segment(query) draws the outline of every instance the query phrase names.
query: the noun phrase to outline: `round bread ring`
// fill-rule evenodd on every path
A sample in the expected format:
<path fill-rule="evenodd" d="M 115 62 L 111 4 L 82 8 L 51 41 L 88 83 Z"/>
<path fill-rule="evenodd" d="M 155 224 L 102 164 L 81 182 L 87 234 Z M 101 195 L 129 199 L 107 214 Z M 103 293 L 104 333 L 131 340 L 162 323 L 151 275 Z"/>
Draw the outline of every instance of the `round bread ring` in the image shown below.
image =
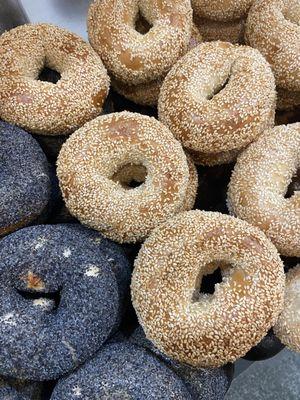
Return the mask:
<path fill-rule="evenodd" d="M 300 91 L 300 4 L 299 0 L 257 0 L 254 4 L 249 13 L 246 25 L 246 31 L 245 36 L 247 43 L 261 52 L 272 66 L 275 76 L 277 85 L 281 88 L 291 91 Z"/>
<path fill-rule="evenodd" d="M 121 304 L 119 295 L 123 289 L 120 279 L 130 271 L 126 257 L 115 243 L 111 243 L 94 231 L 88 230 L 78 224 L 62 224 L 60 225 L 41 225 L 22 229 L 6 237 L 0 241 L 1 274 L 0 279 L 0 332 L 1 336 L 0 361 L 0 375 L 26 380 L 53 380 L 75 369 L 97 352 L 116 326 Z M 34 299 L 28 297 L 29 293 L 41 296 Z M 56 304 L 57 295 L 60 296 L 60 302 Z"/>
<path fill-rule="evenodd" d="M 282 309 L 284 292 L 284 275 L 283 264 L 274 246 L 260 230 L 241 220 L 222 214 L 196 210 L 181 213 L 156 228 L 142 246 L 135 263 L 131 287 L 133 305 L 147 337 L 160 350 L 170 357 L 196 367 L 216 367 L 234 361 L 243 355 L 262 339 L 273 325 Z M 223 280 L 221 284 L 216 284 L 214 295 L 199 293 L 203 276 L 212 273 L 216 268 L 218 261 L 227 264 L 222 270 Z M 228 263 L 233 264 L 231 269 Z"/>
<path fill-rule="evenodd" d="M 131 164 L 127 164 L 115 174 L 112 179 L 116 182 L 119 182 L 124 188 L 131 189 L 131 183 L 134 182 L 141 184 L 145 182 L 147 171 L 145 167 L 141 165 Z M 187 189 L 185 196 L 184 202 L 182 206 L 182 211 L 187 211 L 193 209 L 195 202 L 198 189 L 198 175 L 197 170 L 190 156 L 186 154 L 189 171 L 189 179 Z"/>
<path fill-rule="evenodd" d="M 0 117 L 8 122 L 16 124 L 31 132 L 43 135 L 51 135 L 68 134 L 101 113 L 103 104 L 109 89 L 109 78 L 101 60 L 89 45 L 78 36 L 65 30 L 49 24 L 30 25 L 20 26 L 5 33 L 0 38 Z M 38 76 L 45 65 L 61 73 L 61 79 L 55 84 L 38 80 Z"/>
<path fill-rule="evenodd" d="M 194 15 L 194 21 L 198 28 L 203 38 L 203 42 L 218 41 L 218 40 L 232 43 L 233 44 L 244 44 L 245 19 L 241 19 L 225 22 L 215 21 L 203 18 L 200 18 Z"/>
<path fill-rule="evenodd" d="M 300 353 L 300 327 L 299 308 L 300 294 L 299 290 L 300 280 L 300 264 L 299 264 L 287 272 L 286 277 L 285 297 L 283 310 L 278 319 L 274 328 L 274 332 L 281 342 L 292 350 Z"/>
<path fill-rule="evenodd" d="M 283 256 L 300 257 L 300 192 L 296 192 L 289 198 L 285 198 L 288 187 L 300 166 L 300 122 L 289 125 L 281 125 L 267 131 L 254 143 L 249 146 L 239 157 L 231 178 L 228 193 L 228 205 L 231 213 L 262 229 Z"/>
<path fill-rule="evenodd" d="M 166 76 L 164 76 L 152 82 L 133 86 L 125 84 L 116 80 L 112 79 L 112 87 L 121 95 L 137 104 L 154 107 L 157 106 L 161 86 Z M 198 29 L 195 24 L 193 24 L 192 31 L 192 35 L 190 40 L 187 51 L 189 51 L 198 45 L 202 42 L 202 37 Z"/>
<path fill-rule="evenodd" d="M 270 120 L 274 122 L 276 95 L 274 78 L 271 69 L 268 64 L 258 51 L 246 46 L 237 46 L 224 42 L 210 42 L 201 44 L 184 56 L 172 69 L 167 76 L 162 86 L 158 103 L 159 119 L 167 126 L 186 149 L 206 153 L 217 153 L 242 149 L 257 138 L 270 124 Z"/>
<path fill-rule="evenodd" d="M 293 92 L 278 88 L 277 91 L 277 110 L 292 110 L 300 106 L 300 91 L 296 92 Z"/>
<path fill-rule="evenodd" d="M 0 238 L 5 235 L 32 223 L 40 217 L 46 210 L 51 202 L 52 187 L 50 168 L 46 157 L 36 140 L 29 134 L 20 128 L 11 125 L 0 120 Z"/>
<path fill-rule="evenodd" d="M 176 61 L 185 53 L 191 36 L 192 24 L 192 10 L 189 0 L 175 0 L 171 2 L 167 0 L 132 0 L 122 1 L 110 0 L 95 0 L 90 7 L 88 17 L 88 30 L 90 43 L 100 56 L 109 72 L 117 80 L 129 85 L 136 85 L 153 81 L 165 75 Z M 139 12 L 152 27 L 149 32 L 144 35 L 135 30 L 135 25 Z"/>
<path fill-rule="evenodd" d="M 51 400 L 76 400 L 77 398 L 87 400 L 167 400 L 192 400 L 196 398 L 190 394 L 187 386 L 175 372 L 149 351 L 141 347 L 124 340 L 106 344 L 102 347 L 95 357 L 86 363 L 76 371 L 58 382 L 54 389 Z M 79 389 L 80 394 L 76 397 L 76 388 Z"/>
<path fill-rule="evenodd" d="M 240 19 L 246 16 L 249 9 L 254 1 L 255 0 L 228 0 L 220 2 L 219 0 L 192 0 L 192 5 L 194 12 L 196 16 L 212 20 L 224 22 Z"/>
<path fill-rule="evenodd" d="M 84 224 L 102 232 L 106 236 L 116 241 L 123 242 L 134 242 L 144 239 L 154 227 L 180 211 L 183 206 L 189 179 L 189 172 L 185 154 L 179 142 L 173 137 L 172 133 L 157 120 L 143 115 L 127 112 L 121 112 L 100 117 L 88 123 L 76 132 L 65 142 L 59 155 L 57 172 L 63 196 L 69 211 Z M 143 165 L 147 170 L 147 177 L 144 184 L 132 190 L 128 190 L 113 180 L 113 176 L 127 164 Z"/>

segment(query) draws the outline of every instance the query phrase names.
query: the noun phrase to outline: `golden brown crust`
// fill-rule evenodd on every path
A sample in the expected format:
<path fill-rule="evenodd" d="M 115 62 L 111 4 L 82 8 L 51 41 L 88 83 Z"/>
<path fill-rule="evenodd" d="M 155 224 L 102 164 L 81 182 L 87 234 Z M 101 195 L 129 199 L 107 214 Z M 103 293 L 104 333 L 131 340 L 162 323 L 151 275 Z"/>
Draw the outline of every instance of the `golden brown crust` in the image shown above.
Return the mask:
<path fill-rule="evenodd" d="M 95 0 L 89 9 L 88 22 L 89 39 L 93 47 L 101 57 L 108 70 L 115 79 L 129 85 L 136 85 L 155 80 L 165 75 L 176 61 L 185 53 L 191 36 L 192 22 L 192 10 L 189 0 L 176 0 L 171 2 L 167 0 L 129 0 L 125 1 L 107 0 Z M 143 35 L 136 31 L 135 26 L 139 11 L 152 27 L 149 32 Z"/>
<path fill-rule="evenodd" d="M 49 24 L 30 25 L 20 26 L 3 34 L 0 38 L 0 61 L 1 65 L 0 76 L 0 117 L 8 122 L 16 124 L 31 132 L 49 135 L 67 134 L 73 131 L 88 121 L 101 113 L 103 104 L 109 89 L 109 78 L 101 61 L 91 47 L 78 36 L 68 31 Z M 44 65 L 61 73 L 61 79 L 55 84 L 37 80 Z"/>
<path fill-rule="evenodd" d="M 256 0 L 249 13 L 246 26 L 246 40 L 249 45 L 258 49 L 266 58 L 271 65 L 275 75 L 277 85 L 281 88 L 293 91 L 300 91 L 300 29 L 299 25 L 300 21 L 300 4 L 299 0 Z"/>
<path fill-rule="evenodd" d="M 202 36 L 204 42 L 216 41 L 218 40 L 228 42 L 235 44 L 244 44 L 245 20 L 241 19 L 225 22 L 215 21 L 204 18 L 200 18 L 194 15 L 194 21 L 198 28 Z"/>
<path fill-rule="evenodd" d="M 285 295 L 284 306 L 283 310 L 278 319 L 274 328 L 274 331 L 276 335 L 281 341 L 284 345 L 297 352 L 300 352 L 300 316 L 299 312 L 300 294 L 300 263 L 298 265 L 287 272 L 286 276 L 286 280 Z"/>
<path fill-rule="evenodd" d="M 132 300 L 140 322 L 148 338 L 163 352 L 179 361 L 198 367 L 215 367 L 235 360 L 243 355 L 262 339 L 274 323 L 282 309 L 284 290 L 284 276 L 283 265 L 275 248 L 260 230 L 243 221 L 223 214 L 203 212 L 197 210 L 178 214 L 154 230 L 143 245 L 136 260 L 131 286 Z M 199 293 L 202 277 L 215 269 L 219 262 L 225 262 L 228 267 L 223 270 L 223 280 L 221 284 L 217 284 L 213 295 Z"/>
<path fill-rule="evenodd" d="M 165 79 L 160 94 L 158 106 L 159 118 L 182 143 L 186 149 L 204 153 L 218 153 L 242 149 L 258 137 L 274 120 L 276 95 L 274 78 L 270 67 L 258 51 L 246 46 L 237 46 L 224 42 L 211 42 L 201 44 L 182 58 L 172 69 Z M 223 85 L 227 85 L 219 93 L 214 94 L 222 89 Z"/>
<path fill-rule="evenodd" d="M 142 115 L 126 112 L 122 112 L 99 117 L 88 123 L 72 135 L 63 146 L 58 158 L 57 167 L 57 172 L 63 196 L 69 211 L 84 224 L 102 232 L 106 236 L 116 241 L 123 242 L 133 242 L 142 240 L 147 237 L 153 228 L 178 212 L 182 209 L 188 184 L 189 172 L 186 157 L 180 143 L 176 141 L 170 131 L 155 119 Z M 120 183 L 116 182 L 113 178 L 118 171 L 127 164 L 143 165 L 147 170 L 147 177 L 144 183 L 135 189 L 129 191 Z"/>
<path fill-rule="evenodd" d="M 188 211 L 192 209 L 194 207 L 198 189 L 198 175 L 197 170 L 193 161 L 191 157 L 187 154 L 186 154 L 189 171 L 189 179 L 184 201 L 181 211 Z"/>
<path fill-rule="evenodd" d="M 205 18 L 211 20 L 220 21 L 225 22 L 240 19 L 245 17 L 254 0 L 196 0 L 192 0 L 192 6 L 195 14 L 199 17 Z"/>
<path fill-rule="evenodd" d="M 233 214 L 262 229 L 275 245 L 282 255 L 300 257 L 300 197 L 297 191 L 289 198 L 285 198 L 288 187 L 300 166 L 300 123 L 288 125 L 281 125 L 267 131 L 254 143 L 249 146 L 239 157 L 231 178 L 228 193 L 228 202 L 229 208 Z"/>
<path fill-rule="evenodd" d="M 128 85 L 114 79 L 112 79 L 112 87 L 121 95 L 137 104 L 155 107 L 157 104 L 161 87 L 165 76 L 163 76 L 153 81 L 138 85 Z M 187 51 L 192 49 L 202 42 L 202 37 L 200 33 L 198 28 L 193 23 L 192 34 L 191 39 L 190 39 Z"/>

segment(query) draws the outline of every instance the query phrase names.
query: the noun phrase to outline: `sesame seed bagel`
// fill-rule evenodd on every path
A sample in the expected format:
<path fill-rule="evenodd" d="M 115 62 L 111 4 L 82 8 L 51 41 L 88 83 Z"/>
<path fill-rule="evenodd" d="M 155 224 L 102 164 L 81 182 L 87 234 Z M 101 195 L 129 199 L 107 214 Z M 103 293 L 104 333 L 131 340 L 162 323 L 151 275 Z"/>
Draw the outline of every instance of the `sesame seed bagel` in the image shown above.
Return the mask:
<path fill-rule="evenodd" d="M 235 360 L 243 355 L 262 339 L 274 324 L 283 305 L 284 283 L 283 265 L 275 248 L 262 232 L 244 221 L 219 213 L 204 212 L 197 210 L 179 214 L 155 229 L 143 245 L 136 260 L 131 287 L 133 305 L 146 335 L 158 349 L 174 359 L 196 367 L 216 367 Z M 213 272 L 221 264 L 223 282 L 215 285 L 214 295 L 200 293 L 202 277 Z"/>
<path fill-rule="evenodd" d="M 219 40 L 236 44 L 242 44 L 244 41 L 245 19 L 239 19 L 231 21 L 224 22 L 216 21 L 204 18 L 200 18 L 194 15 L 194 21 L 199 29 L 202 36 L 204 42 L 216 41 Z"/>
<path fill-rule="evenodd" d="M 69 211 L 84 224 L 102 232 L 106 236 L 116 241 L 123 242 L 134 242 L 144 239 L 151 231 L 156 226 L 181 210 L 185 200 L 189 177 L 189 171 L 185 154 L 180 144 L 173 136 L 169 130 L 157 120 L 143 115 L 126 112 L 121 112 L 100 117 L 88 123 L 72 135 L 63 146 L 58 158 L 58 167 L 57 171 L 63 196 Z M 129 164 L 138 165 L 144 172 L 146 178 L 143 184 L 131 190 L 127 188 L 120 182 L 116 182 L 114 177 L 117 172 Z"/>
<path fill-rule="evenodd" d="M 153 81 L 138 85 L 129 85 L 125 83 L 112 79 L 112 87 L 121 95 L 137 104 L 155 107 L 157 104 L 162 83 L 164 82 L 165 76 L 163 76 Z M 192 31 L 192 35 L 190 39 L 187 51 L 192 49 L 202 42 L 202 37 L 198 29 L 195 24 L 193 24 Z"/>
<path fill-rule="evenodd" d="M 8 122 L 16 124 L 31 132 L 47 135 L 56 135 L 70 133 L 88 121 L 101 113 L 102 106 L 109 89 L 109 78 L 101 60 L 91 47 L 78 36 L 68 31 L 49 24 L 32 24 L 20 26 L 5 33 L 0 38 L 0 117 Z M 45 66 L 60 72 L 61 78 L 56 84 L 38 80 L 39 75 Z"/>
<path fill-rule="evenodd" d="M 245 16 L 254 0 L 228 0 L 220 2 L 219 0 L 192 0 L 192 6 L 195 14 L 199 17 L 217 21 L 230 21 L 234 20 L 239 19 Z"/>
<path fill-rule="evenodd" d="M 129 0 L 125 1 L 107 0 L 95 0 L 90 7 L 88 17 L 88 30 L 90 43 L 101 57 L 105 65 L 114 78 L 129 85 L 135 85 L 152 81 L 166 74 L 172 66 L 186 51 L 191 36 L 192 24 L 192 10 L 189 0 L 176 0 L 171 2 L 167 0 Z M 152 27 L 146 34 L 142 34 L 135 29 L 135 24 L 138 18 L 139 12 Z"/>
<path fill-rule="evenodd" d="M 275 333 L 282 343 L 287 346 L 292 350 L 300 353 L 300 318 L 299 313 L 300 289 L 300 264 L 299 264 L 287 272 L 286 277 L 285 297 L 283 310 L 278 319 L 274 328 Z"/>
<path fill-rule="evenodd" d="M 208 154 L 240 150 L 258 137 L 270 123 L 274 124 L 274 119 L 276 95 L 274 78 L 270 67 L 258 51 L 246 46 L 237 46 L 224 42 L 212 42 L 201 44 L 187 54 L 175 65 L 167 76 L 162 86 L 158 104 L 159 118 L 183 144 L 186 149 Z"/>
<path fill-rule="evenodd" d="M 281 125 L 267 131 L 254 143 L 249 146 L 239 157 L 230 181 L 228 193 L 228 203 L 231 213 L 262 229 L 275 245 L 282 255 L 300 257 L 300 198 L 298 190 L 287 198 L 288 187 L 293 178 L 297 178 L 298 170 L 300 166 L 300 122 L 289 125 Z"/>
<path fill-rule="evenodd" d="M 245 37 L 250 46 L 257 48 L 266 58 L 271 65 L 275 75 L 277 85 L 282 88 L 292 91 L 300 91 L 300 0 L 257 0 L 252 7 L 249 13 L 247 21 Z"/>

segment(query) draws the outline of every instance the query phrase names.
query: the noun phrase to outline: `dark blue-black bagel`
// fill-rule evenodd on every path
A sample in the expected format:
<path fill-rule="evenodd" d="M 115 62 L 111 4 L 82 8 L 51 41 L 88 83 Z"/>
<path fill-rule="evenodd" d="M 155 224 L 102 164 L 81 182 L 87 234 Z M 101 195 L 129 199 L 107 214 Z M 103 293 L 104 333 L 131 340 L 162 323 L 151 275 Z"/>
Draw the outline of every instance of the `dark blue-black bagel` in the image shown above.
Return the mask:
<path fill-rule="evenodd" d="M 121 317 L 121 308 L 128 285 L 130 270 L 125 256 L 117 245 L 105 239 L 100 235 L 79 225 L 41 225 L 22 229 L 4 238 L 0 244 L 0 374 L 28 380 L 47 380 L 54 379 L 72 370 L 91 357 L 101 346 L 116 327 Z"/>

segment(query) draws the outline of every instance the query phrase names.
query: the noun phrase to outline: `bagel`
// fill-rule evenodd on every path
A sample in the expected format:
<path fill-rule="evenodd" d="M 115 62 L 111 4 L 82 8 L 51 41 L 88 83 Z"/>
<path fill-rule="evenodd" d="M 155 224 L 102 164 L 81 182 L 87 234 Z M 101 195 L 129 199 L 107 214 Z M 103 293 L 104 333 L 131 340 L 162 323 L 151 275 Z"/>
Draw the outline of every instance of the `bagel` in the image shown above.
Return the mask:
<path fill-rule="evenodd" d="M 131 286 L 132 301 L 138 317 L 148 339 L 152 341 L 157 348 L 175 360 L 197 367 L 216 367 L 234 361 L 243 355 L 262 339 L 273 325 L 282 309 L 284 290 L 284 275 L 283 264 L 274 246 L 260 230 L 241 220 L 219 213 L 204 212 L 198 210 L 181 213 L 156 228 L 142 246 L 135 263 Z M 221 266 L 223 282 L 215 285 L 215 291 L 213 295 L 201 293 L 200 289 L 203 276 L 213 273 L 219 265 Z"/>
<path fill-rule="evenodd" d="M 246 25 L 246 30 L 245 37 L 247 42 L 251 46 L 258 49 L 265 57 L 272 67 L 275 75 L 277 86 L 283 89 L 296 92 L 300 92 L 300 29 L 299 25 L 300 21 L 300 0 L 256 0 L 253 5 L 249 13 Z"/>
<path fill-rule="evenodd" d="M 95 0 L 90 7 L 88 17 L 88 30 L 90 43 L 102 59 L 109 72 L 115 79 L 128 85 L 136 85 L 156 80 L 166 74 L 177 60 L 186 52 L 191 35 L 192 25 L 192 10 L 189 0 L 176 0 L 171 2 L 167 0 L 118 0 Z M 149 32 L 143 35 L 134 28 L 139 12 L 152 27 Z"/>
<path fill-rule="evenodd" d="M 223 160 L 225 152 L 237 152 L 256 139 L 266 128 L 274 125 L 276 95 L 274 78 L 270 67 L 257 50 L 244 46 L 235 46 L 229 43 L 221 42 L 212 42 L 201 44 L 182 58 L 172 69 L 165 79 L 160 93 L 158 105 L 159 119 L 165 124 L 188 151 L 204 153 L 211 157 L 215 157 L 220 152 Z"/>
<path fill-rule="evenodd" d="M 0 40 L 0 118 L 18 125 L 31 132 L 43 135 L 60 135 L 70 133 L 101 113 L 103 104 L 109 89 L 109 78 L 101 60 L 89 45 L 76 35 L 53 25 L 45 24 L 30 24 L 17 27 L 1 35 Z M 45 66 L 60 72 L 61 78 L 56 84 L 38 80 L 39 74 Z"/>
<path fill-rule="evenodd" d="M 126 98 L 136 103 L 137 104 L 155 107 L 157 104 L 162 83 L 163 83 L 165 76 L 163 76 L 153 81 L 138 85 L 132 86 L 112 79 L 112 86 L 115 90 L 117 92 Z M 202 42 L 202 37 L 198 29 L 195 24 L 193 24 L 192 31 L 192 35 L 190 39 L 187 51 L 189 51 L 195 47 Z"/>
<path fill-rule="evenodd" d="M 195 368 L 191 367 L 186 364 L 180 363 L 166 356 L 155 347 L 152 342 L 147 339 L 141 326 L 138 326 L 129 338 L 129 341 L 139 346 L 148 350 L 154 354 L 180 377 L 186 385 L 194 400 L 222 400 L 227 392 L 232 381 L 234 370 L 233 364 L 228 364 L 220 368 Z"/>
<path fill-rule="evenodd" d="M 298 308 L 300 297 L 299 287 L 300 281 L 300 264 L 299 264 L 287 272 L 286 276 L 286 280 L 285 297 L 284 306 L 283 310 L 278 319 L 274 328 L 274 332 L 281 342 L 293 351 L 300 352 L 300 330 L 299 307 Z"/>
<path fill-rule="evenodd" d="M 218 0 L 192 0 L 192 5 L 194 12 L 196 16 L 208 19 L 217 21 L 226 22 L 238 19 L 245 17 L 254 0 L 226 0 L 225 2 L 221 2 Z"/>
<path fill-rule="evenodd" d="M 91 358 L 106 340 L 119 321 L 120 303 L 124 301 L 125 280 L 129 282 L 130 270 L 126 258 L 119 246 L 106 240 L 96 232 L 88 230 L 80 225 L 66 225 L 42 225 L 22 229 L 2 239 L 0 243 L 0 263 L 1 267 L 0 282 L 1 293 L 0 300 L 0 333 L 1 337 L 0 360 L 0 375 L 26 380 L 52 380 L 73 370 L 86 360 Z"/>
<path fill-rule="evenodd" d="M 240 156 L 234 169 L 229 186 L 228 195 L 228 205 L 231 213 L 262 229 L 277 248 L 282 255 L 300 257 L 300 196 L 298 191 L 287 196 L 288 187 L 294 177 L 299 180 L 297 171 L 300 166 L 300 122 L 289 125 L 281 125 L 267 131 L 254 143 L 249 146 Z"/>
<path fill-rule="evenodd" d="M 216 41 L 221 40 L 219 41 L 229 42 L 235 44 L 244 44 L 245 19 L 241 19 L 225 22 L 216 21 L 204 18 L 200 18 L 194 15 L 194 21 L 199 30 L 204 42 Z"/>
<path fill-rule="evenodd" d="M 102 232 L 106 236 L 116 241 L 123 242 L 134 242 L 144 239 L 154 227 L 183 209 L 189 178 L 189 173 L 186 157 L 180 143 L 176 141 L 170 131 L 156 119 L 135 113 L 123 112 L 99 117 L 88 123 L 76 132 L 65 142 L 59 155 L 57 172 L 64 200 L 71 214 L 84 224 Z M 145 182 L 135 189 L 129 190 L 120 182 L 114 181 L 114 175 L 128 164 L 135 164 L 147 174 Z"/>
<path fill-rule="evenodd" d="M 49 165 L 45 155 L 35 139 L 30 135 L 21 129 L 0 120 L 0 238 L 5 235 L 36 221 L 48 209 L 51 202 L 52 189 L 52 185 Z"/>
<path fill-rule="evenodd" d="M 107 344 L 97 353 L 96 357 L 85 364 L 79 369 L 65 378 L 60 380 L 54 389 L 51 400 L 74 400 L 78 397 L 85 400 L 105 399 L 124 400 L 192 400 L 193 398 L 179 377 L 170 369 L 148 351 L 125 341 L 123 342 L 111 343 Z"/>

